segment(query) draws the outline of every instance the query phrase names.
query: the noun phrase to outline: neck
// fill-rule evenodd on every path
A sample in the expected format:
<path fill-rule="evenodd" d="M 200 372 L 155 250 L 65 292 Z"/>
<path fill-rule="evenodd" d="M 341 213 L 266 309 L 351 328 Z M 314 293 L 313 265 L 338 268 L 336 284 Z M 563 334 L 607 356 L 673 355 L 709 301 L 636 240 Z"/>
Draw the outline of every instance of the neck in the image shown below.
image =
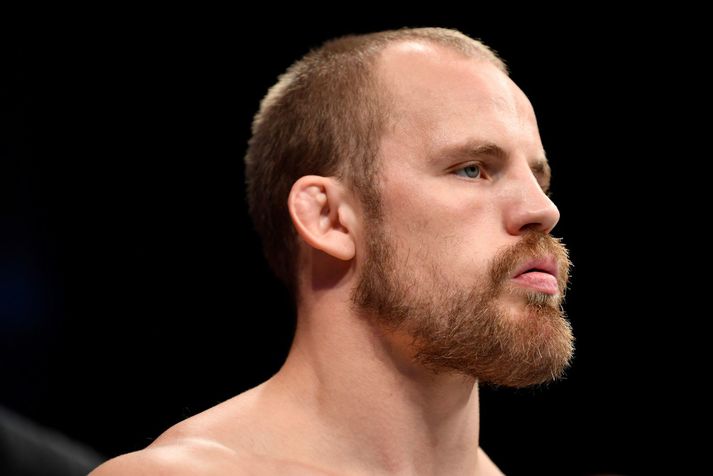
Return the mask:
<path fill-rule="evenodd" d="M 348 473 L 429 474 L 478 474 L 479 407 L 477 386 L 474 379 L 449 373 L 435 374 L 415 363 L 409 353 L 409 339 L 391 333 L 381 332 L 365 319 L 352 314 L 337 303 L 316 300 L 300 304 L 296 335 L 288 358 L 284 366 L 264 387 L 266 398 L 275 398 L 273 408 L 283 408 L 291 413 L 291 419 L 301 428 L 299 434 L 320 436 L 313 441 L 302 441 L 313 448 L 325 465 L 342 468 Z"/>

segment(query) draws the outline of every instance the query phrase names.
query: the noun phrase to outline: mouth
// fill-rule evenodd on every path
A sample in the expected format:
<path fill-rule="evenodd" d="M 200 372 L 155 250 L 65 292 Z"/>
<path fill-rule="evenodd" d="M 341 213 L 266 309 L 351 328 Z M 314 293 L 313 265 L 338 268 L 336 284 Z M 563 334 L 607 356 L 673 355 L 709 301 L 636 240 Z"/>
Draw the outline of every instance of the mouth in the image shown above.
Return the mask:
<path fill-rule="evenodd" d="M 516 284 L 533 289 L 542 293 L 555 295 L 559 293 L 558 277 L 558 264 L 555 256 L 546 256 L 528 260 L 522 263 L 517 269 L 511 278 Z"/>

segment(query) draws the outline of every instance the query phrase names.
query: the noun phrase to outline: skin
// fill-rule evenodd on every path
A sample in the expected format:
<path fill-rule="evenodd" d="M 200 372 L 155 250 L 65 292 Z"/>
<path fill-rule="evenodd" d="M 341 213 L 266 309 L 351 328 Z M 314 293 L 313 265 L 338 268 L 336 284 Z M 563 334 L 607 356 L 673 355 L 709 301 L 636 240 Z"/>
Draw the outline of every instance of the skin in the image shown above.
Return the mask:
<path fill-rule="evenodd" d="M 502 474 L 479 447 L 479 404 L 476 378 L 448 372 L 435 373 L 416 363 L 410 338 L 402 332 L 388 331 L 356 314 L 349 297 L 358 281 L 368 229 L 359 201 L 349 189 L 332 177 L 305 176 L 295 183 L 287 205 L 301 240 L 298 326 L 289 357 L 279 372 L 267 382 L 172 427 L 146 449 L 115 458 L 94 471 L 91 476 L 126 474 L 208 474 L 491 475 Z M 378 65 L 380 76 L 395 96 L 395 120 L 383 138 L 381 179 L 384 225 L 390 239 L 413 259 L 465 283 L 475 283 L 487 270 L 488 260 L 498 251 L 517 242 L 525 231 L 533 228 L 549 233 L 559 220 L 558 210 L 543 191 L 548 177 L 531 168 L 544 154 L 531 104 L 511 80 L 492 65 L 428 44 L 402 41 L 385 49 Z M 506 153 L 500 159 L 486 152 L 475 158 L 452 157 L 446 151 L 471 139 L 496 144 Z M 503 295 L 501 305 L 510 307 L 516 317 L 527 318 L 521 293 Z M 475 163 L 481 166 L 481 176 L 473 179 L 457 167 Z"/>

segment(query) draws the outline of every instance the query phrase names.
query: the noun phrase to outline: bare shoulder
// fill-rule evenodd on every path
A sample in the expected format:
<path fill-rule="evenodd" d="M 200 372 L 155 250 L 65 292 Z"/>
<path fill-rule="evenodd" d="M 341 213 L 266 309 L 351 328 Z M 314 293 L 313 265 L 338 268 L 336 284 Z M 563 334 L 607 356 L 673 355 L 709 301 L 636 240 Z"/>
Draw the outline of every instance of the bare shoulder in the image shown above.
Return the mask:
<path fill-rule="evenodd" d="M 93 471 L 89 476 L 117 476 L 121 475 L 154 476 L 193 476 L 197 475 L 214 476 L 225 475 L 236 476 L 249 475 L 254 476 L 278 474 L 288 476 L 333 476 L 332 474 L 306 464 L 261 456 L 246 451 L 230 449 L 214 441 L 193 438 L 169 443 L 155 444 L 143 450 L 123 455 L 108 461 Z"/>
<path fill-rule="evenodd" d="M 158 437 L 153 443 L 143 450 L 123 455 L 108 461 L 92 472 L 90 476 L 143 475 L 173 476 L 196 475 L 302 475 L 322 475 L 329 474 L 321 469 L 286 456 L 283 451 L 274 451 L 271 439 L 265 436 L 274 433 L 273 429 L 265 426 L 265 412 L 261 410 L 255 411 L 256 393 L 253 389 L 174 425 Z"/>
<path fill-rule="evenodd" d="M 221 436 L 220 423 L 224 412 L 220 408 L 226 404 L 222 404 L 180 422 L 165 431 L 145 449 L 116 457 L 106 462 L 93 471 L 89 476 L 142 475 L 164 475 L 179 476 L 188 475 L 253 474 L 254 459 L 250 454 L 226 443 Z"/>
<path fill-rule="evenodd" d="M 142 475 L 177 476 L 203 474 L 209 475 L 230 474 L 240 475 L 245 474 L 250 474 L 253 464 L 248 455 L 239 455 L 234 451 L 209 440 L 194 438 L 187 438 L 160 444 L 154 444 L 143 450 L 130 453 L 111 459 L 93 471 L 89 476 Z"/>

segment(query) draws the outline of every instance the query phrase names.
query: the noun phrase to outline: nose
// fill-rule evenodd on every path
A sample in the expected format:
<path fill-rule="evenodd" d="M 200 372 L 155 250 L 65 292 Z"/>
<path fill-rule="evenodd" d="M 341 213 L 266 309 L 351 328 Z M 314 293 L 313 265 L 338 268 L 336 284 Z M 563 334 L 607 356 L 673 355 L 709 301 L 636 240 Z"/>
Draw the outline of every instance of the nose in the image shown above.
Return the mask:
<path fill-rule="evenodd" d="M 558 208 L 542 189 L 535 176 L 528 167 L 527 170 L 522 172 L 517 180 L 512 181 L 508 195 L 510 198 L 506 204 L 505 218 L 507 231 L 512 235 L 521 235 L 525 230 L 534 229 L 549 234 L 559 221 L 560 215 Z"/>

